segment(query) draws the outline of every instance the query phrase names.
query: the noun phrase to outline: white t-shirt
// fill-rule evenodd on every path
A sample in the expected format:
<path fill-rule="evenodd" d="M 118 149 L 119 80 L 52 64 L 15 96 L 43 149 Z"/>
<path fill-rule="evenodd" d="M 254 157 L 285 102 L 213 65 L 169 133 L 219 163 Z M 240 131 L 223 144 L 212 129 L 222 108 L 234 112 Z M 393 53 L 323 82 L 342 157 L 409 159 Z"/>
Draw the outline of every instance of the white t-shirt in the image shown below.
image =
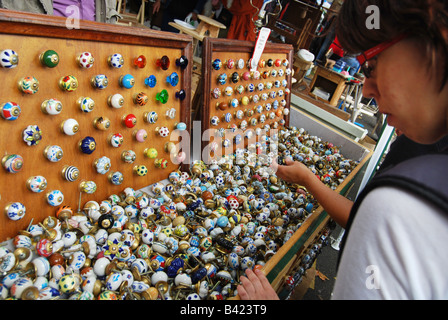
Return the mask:
<path fill-rule="evenodd" d="M 348 236 L 339 267 L 332 299 L 339 300 L 346 299 L 357 300 L 387 299 L 398 300 L 425 300 L 448 299 L 448 213 L 444 212 L 427 201 L 394 187 L 380 187 L 370 192 L 365 198 L 360 206 Z"/>

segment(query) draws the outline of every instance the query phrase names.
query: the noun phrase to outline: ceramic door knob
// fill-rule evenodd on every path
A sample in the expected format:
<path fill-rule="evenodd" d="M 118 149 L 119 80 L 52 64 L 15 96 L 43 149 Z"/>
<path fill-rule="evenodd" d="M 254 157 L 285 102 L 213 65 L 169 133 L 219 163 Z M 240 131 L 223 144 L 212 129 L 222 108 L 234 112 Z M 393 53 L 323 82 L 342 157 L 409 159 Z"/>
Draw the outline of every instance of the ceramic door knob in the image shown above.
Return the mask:
<path fill-rule="evenodd" d="M 79 186 L 79 190 L 84 193 L 91 194 L 92 194 L 97 191 L 97 186 L 95 182 L 93 181 L 82 181 Z"/>
<path fill-rule="evenodd" d="M 97 172 L 97 173 L 101 174 L 105 174 L 110 170 L 111 166 L 111 162 L 110 158 L 104 156 L 100 158 L 95 160 L 93 165 Z"/>
<path fill-rule="evenodd" d="M 165 152 L 173 154 L 177 153 L 177 148 L 175 143 L 171 142 L 167 142 L 166 144 L 165 142 L 164 148 Z"/>
<path fill-rule="evenodd" d="M 145 176 L 148 172 L 148 170 L 146 166 L 142 165 L 137 165 L 139 166 L 134 166 L 133 170 L 136 175 L 141 176 Z"/>
<path fill-rule="evenodd" d="M 134 104 L 139 105 L 137 106 L 142 106 L 146 105 L 148 101 L 148 97 L 144 92 L 140 92 L 133 95 L 133 100 Z"/>
<path fill-rule="evenodd" d="M 123 115 L 122 121 L 125 126 L 129 128 L 133 128 L 136 124 L 137 123 L 137 119 L 135 115 L 133 114 L 129 114 L 124 116 Z"/>
<path fill-rule="evenodd" d="M 115 54 L 110 55 L 107 60 L 109 65 L 114 68 L 122 68 L 122 67 L 124 64 L 124 60 L 123 56 L 119 53 L 115 53 Z"/>
<path fill-rule="evenodd" d="M 77 62 L 80 67 L 88 69 L 92 67 L 94 63 L 94 58 L 90 52 L 82 52 L 77 58 Z"/>
<path fill-rule="evenodd" d="M 175 126 L 175 130 L 183 131 L 187 129 L 187 125 L 183 122 L 178 122 L 180 123 L 176 123 Z"/>
<path fill-rule="evenodd" d="M 35 77 L 31 76 L 26 76 L 28 77 L 21 78 L 18 83 L 19 90 L 24 93 L 27 94 L 34 94 L 38 92 L 39 88 L 39 82 Z"/>
<path fill-rule="evenodd" d="M 46 50 L 40 54 L 39 59 L 42 65 L 47 67 L 52 68 L 56 67 L 59 63 L 59 56 L 57 52 L 53 50 Z"/>
<path fill-rule="evenodd" d="M 89 97 L 81 97 L 77 100 L 77 104 L 81 110 L 85 113 L 87 113 L 92 112 L 95 106 L 95 103 L 93 99 Z"/>
<path fill-rule="evenodd" d="M 163 169 L 167 168 L 168 165 L 168 161 L 166 159 L 162 158 L 160 159 L 156 159 L 154 163 L 157 168 L 159 168 Z"/>
<path fill-rule="evenodd" d="M 144 121 L 151 124 L 156 123 L 158 119 L 158 114 L 154 111 L 150 111 L 152 112 L 145 112 L 143 116 L 144 117 Z"/>
<path fill-rule="evenodd" d="M 144 151 L 144 155 L 149 158 L 151 159 L 155 159 L 158 155 L 158 153 L 156 149 L 154 148 L 146 148 Z"/>
<path fill-rule="evenodd" d="M 106 89 L 108 85 L 108 79 L 106 75 L 102 74 L 99 74 L 91 78 L 91 84 L 93 88 L 101 90 Z"/>
<path fill-rule="evenodd" d="M 96 147 L 96 142 L 94 138 L 89 136 L 86 137 L 79 141 L 78 146 L 81 151 L 82 152 L 86 154 L 91 154 L 95 151 Z"/>
<path fill-rule="evenodd" d="M 122 107 L 124 107 L 123 106 L 125 102 L 124 98 L 121 94 L 117 93 L 118 94 L 110 95 L 108 98 L 108 105 L 111 107 L 118 109 Z"/>
<path fill-rule="evenodd" d="M 13 102 L 5 102 L 0 108 L 0 113 L 3 119 L 10 121 L 12 121 L 17 120 L 21 113 L 21 109 L 19 105 L 17 103 Z"/>
<path fill-rule="evenodd" d="M 53 162 L 57 162 L 61 160 L 63 156 L 63 150 L 60 146 L 56 145 L 48 145 L 44 150 L 44 155 L 49 161 Z"/>
<path fill-rule="evenodd" d="M 124 75 L 120 76 L 119 81 L 119 85 L 124 88 L 129 89 L 131 89 L 135 84 L 135 80 L 133 76 L 129 74 Z"/>
<path fill-rule="evenodd" d="M 40 193 L 46 189 L 47 185 L 47 181 L 45 177 L 41 176 L 33 176 L 29 178 L 28 179 L 26 183 L 27 187 L 30 191 L 37 193 Z"/>
<path fill-rule="evenodd" d="M 168 136 L 170 132 L 168 128 L 163 126 L 164 127 L 157 127 L 155 130 L 157 134 L 161 137 L 166 137 Z"/>
<path fill-rule="evenodd" d="M 121 153 L 121 160 L 126 163 L 133 163 L 135 161 L 136 157 L 136 153 L 132 150 L 126 150 Z"/>
<path fill-rule="evenodd" d="M 109 173 L 108 178 L 109 181 L 114 185 L 121 185 L 124 179 L 122 172 L 116 171 L 114 172 Z"/>
<path fill-rule="evenodd" d="M 11 49 L 5 49 L 7 50 L 3 50 L 0 54 L 0 64 L 3 68 L 7 68 L 9 69 L 17 67 L 19 60 L 18 54 L 13 50 Z"/>
<path fill-rule="evenodd" d="M 41 105 L 41 108 L 42 112 L 48 115 L 56 115 L 62 112 L 62 102 L 56 99 L 47 99 L 46 101 L 45 99 Z"/>
<path fill-rule="evenodd" d="M 42 138 L 42 132 L 40 128 L 36 125 L 29 125 L 22 133 L 22 137 L 24 142 L 29 146 L 33 146 L 38 144 Z"/>
<path fill-rule="evenodd" d="M 9 203 L 5 208 L 5 213 L 8 218 L 12 220 L 17 221 L 21 219 L 25 216 L 26 212 L 26 208 L 25 207 L 22 203 L 18 202 L 12 202 L 14 203 Z"/>
<path fill-rule="evenodd" d="M 65 166 L 64 166 L 61 172 L 61 174 L 64 180 L 71 182 L 75 181 L 79 178 L 80 174 L 78 167 L 67 165 Z"/>
<path fill-rule="evenodd" d="M 110 128 L 111 122 L 109 118 L 105 117 L 96 117 L 93 121 L 93 125 L 96 129 L 104 131 Z"/>
<path fill-rule="evenodd" d="M 52 206 L 57 206 L 61 205 L 64 200 L 64 196 L 62 192 L 59 190 L 54 190 L 52 191 L 51 191 L 46 194 L 47 203 Z"/>
<path fill-rule="evenodd" d="M 74 119 L 71 118 L 66 120 L 61 123 L 61 129 L 63 133 L 70 136 L 75 135 L 79 130 L 79 123 Z"/>
<path fill-rule="evenodd" d="M 145 142 L 148 136 L 148 135 L 145 129 L 138 129 L 140 130 L 135 130 L 133 133 L 134 138 L 139 142 Z"/>
<path fill-rule="evenodd" d="M 123 135 L 119 133 L 114 133 L 116 134 L 111 135 L 108 140 L 112 147 L 118 148 L 119 147 L 123 144 L 124 140 L 124 139 Z"/>
<path fill-rule="evenodd" d="M 75 91 L 78 87 L 79 85 L 78 81 L 76 77 L 72 75 L 66 75 L 68 76 L 61 77 L 61 78 L 59 81 L 59 86 L 61 89 L 62 90 L 67 92 L 71 92 Z"/>

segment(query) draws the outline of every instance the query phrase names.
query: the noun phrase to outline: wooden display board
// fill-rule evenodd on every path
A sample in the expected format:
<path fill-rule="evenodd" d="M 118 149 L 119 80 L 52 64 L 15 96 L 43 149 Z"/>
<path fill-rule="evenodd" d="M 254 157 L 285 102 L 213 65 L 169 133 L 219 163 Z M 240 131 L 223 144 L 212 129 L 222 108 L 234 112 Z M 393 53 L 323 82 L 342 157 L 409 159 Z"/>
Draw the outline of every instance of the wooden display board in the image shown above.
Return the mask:
<path fill-rule="evenodd" d="M 293 59 L 293 50 L 292 45 L 267 43 L 264 49 L 256 69 L 260 74 L 259 78 L 255 77 L 248 64 L 253 54 L 255 47 L 255 42 L 213 38 L 204 38 L 202 67 L 203 87 L 201 114 L 202 126 L 202 142 L 203 158 L 213 158 L 234 152 L 235 148 L 246 148 L 248 144 L 260 141 L 255 132 L 257 128 L 264 129 L 267 125 L 271 128 L 263 132 L 269 134 L 270 129 L 280 128 L 282 124 L 288 126 L 289 122 L 290 93 L 292 76 L 291 71 Z M 228 79 L 220 83 L 217 78 L 224 76 Z M 235 137 L 239 134 L 242 138 L 240 143 L 236 142 Z M 238 67 L 238 60 L 244 61 L 243 68 Z M 211 122 L 213 117 L 220 120 L 216 125 Z M 219 135 L 219 130 L 226 130 L 225 136 Z M 246 135 L 250 130 L 253 134 L 251 138 Z M 242 92 L 238 91 L 237 86 L 242 86 Z M 226 109 L 220 108 L 224 104 L 228 105 Z M 229 66 L 229 61 L 234 62 L 234 66 Z M 244 122 L 248 123 L 246 127 L 240 125 Z M 243 116 L 238 117 L 236 112 L 240 112 Z M 244 78 L 247 71 L 250 78 Z M 217 65 L 220 60 L 221 64 L 219 70 Z M 223 143 L 227 138 L 229 145 Z M 234 74 L 239 76 L 233 81 Z M 266 118 L 263 122 L 260 117 Z M 215 147 L 219 152 L 214 152 Z M 272 64 L 268 64 L 269 59 Z M 212 142 L 216 142 L 214 147 Z M 276 60 L 279 64 L 275 65 Z"/>
<path fill-rule="evenodd" d="M 20 172 L 12 173 L 0 167 L 0 210 L 4 210 L 10 202 L 21 202 L 26 208 L 26 215 L 21 219 L 15 222 L 2 213 L 0 220 L 0 241 L 7 240 L 26 228 L 33 218 L 36 224 L 48 216 L 54 216 L 59 207 L 48 204 L 47 193 L 59 189 L 64 195 L 63 205 L 68 205 L 75 211 L 88 200 L 102 201 L 112 194 L 120 194 L 127 186 L 137 190 L 167 178 L 170 172 L 177 169 L 180 165 L 171 161 L 170 153 L 165 150 L 166 143 L 172 141 L 177 144 L 181 138 L 171 135 L 163 137 L 156 132 L 156 128 L 165 127 L 172 133 L 177 123 L 186 123 L 186 131 L 190 130 L 191 73 L 192 59 L 192 40 L 191 36 L 80 20 L 79 28 L 68 30 L 65 18 L 31 14 L 0 9 L 0 51 L 11 49 L 18 54 L 19 62 L 16 68 L 0 68 L 0 74 L 3 80 L 0 89 L 1 105 L 11 101 L 20 105 L 21 113 L 17 120 L 9 121 L 0 117 L 0 151 L 2 155 L 18 154 L 24 159 Z M 27 145 L 22 138 L 22 131 L 30 125 L 37 125 L 41 131 L 41 140 L 35 145 Z M 33 94 L 27 94 L 18 89 L 18 82 L 24 77 L 35 77 L 39 82 L 39 90 Z M 38 55 L 47 50 L 55 50 L 59 56 L 59 64 L 53 68 L 43 66 Z M 55 115 L 44 114 L 40 105 L 47 99 L 58 99 L 62 104 L 62 111 Z M 39 193 L 30 191 L 26 184 L 29 178 L 37 175 L 45 177 L 47 184 L 46 189 Z M 59 145 L 63 151 L 63 156 L 58 162 L 51 162 L 44 155 L 44 150 L 51 145 Z M 79 85 L 75 91 L 69 92 L 62 90 L 59 85 L 60 79 L 69 75 L 76 77 Z M 96 150 L 90 154 L 81 153 L 78 143 L 87 136 L 94 137 Z M 80 68 L 76 58 L 83 52 L 90 52 L 95 59 L 92 68 Z M 79 124 L 78 132 L 70 136 L 62 132 L 61 125 L 68 119 L 75 119 Z M 79 178 L 72 182 L 65 180 L 61 174 L 65 166 L 75 166 L 79 171 Z M 106 174 L 99 174 L 94 166 L 95 161 L 104 156 L 110 159 L 111 166 Z M 83 112 L 77 103 L 79 97 L 90 97 L 96 103 L 92 112 Z M 92 87 L 91 79 L 100 73 L 107 76 L 108 86 L 102 90 Z M 116 52 L 122 55 L 125 64 L 120 68 L 112 68 L 108 62 L 108 57 Z M 113 108 L 108 103 L 108 97 L 118 93 L 124 97 L 124 105 L 120 108 Z M 120 76 L 131 74 L 136 82 L 132 88 L 127 89 L 119 85 Z M 97 187 L 94 193 L 79 192 L 82 181 L 93 181 Z M 123 174 L 123 182 L 119 185 L 112 184 L 107 175 L 115 170 Z M 144 91 L 149 101 L 141 107 L 133 101 L 134 95 Z M 109 118 L 111 125 L 102 131 L 94 125 L 96 118 Z M 133 163 L 123 162 L 121 155 L 124 150 L 133 150 L 136 156 Z M 111 135 L 121 133 L 124 140 L 120 147 L 113 147 L 109 141 Z M 130 114 L 135 115 L 136 123 L 133 128 L 125 127 L 122 118 Z M 156 62 L 165 55 L 171 60 L 168 70 L 162 70 Z M 156 101 L 156 95 L 164 89 L 170 94 L 166 104 Z M 148 62 L 144 68 L 134 66 L 134 59 L 143 54 Z M 147 112 L 155 111 L 159 116 L 154 124 L 144 121 Z M 136 141 L 135 130 L 145 129 L 148 137 L 142 142 Z M 190 61 L 184 70 L 176 65 L 176 59 L 184 56 Z M 179 83 L 173 87 L 166 78 L 174 72 L 179 75 Z M 145 79 L 154 74 L 158 83 L 153 87 L 146 86 Z M 149 171 L 145 176 L 137 175 L 133 168 L 142 165 Z M 143 151 L 148 148 L 155 148 L 158 154 L 156 158 L 147 157 Z M 155 159 L 167 159 L 166 169 L 155 167 Z M 185 100 L 177 99 L 176 95 L 181 89 L 185 90 Z M 170 118 L 166 113 L 174 108 Z M 182 164 L 182 169 L 189 165 Z"/>

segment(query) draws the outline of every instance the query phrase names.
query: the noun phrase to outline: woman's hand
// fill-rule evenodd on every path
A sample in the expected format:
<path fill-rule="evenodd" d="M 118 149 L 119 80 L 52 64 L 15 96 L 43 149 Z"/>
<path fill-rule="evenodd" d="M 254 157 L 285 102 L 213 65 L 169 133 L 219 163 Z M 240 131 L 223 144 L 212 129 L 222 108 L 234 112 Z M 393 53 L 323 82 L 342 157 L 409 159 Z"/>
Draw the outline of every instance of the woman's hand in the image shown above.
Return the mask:
<path fill-rule="evenodd" d="M 156 0 L 154 4 L 153 5 L 153 14 L 157 13 L 160 10 L 161 0 Z"/>
<path fill-rule="evenodd" d="M 242 300 L 279 300 L 279 298 L 275 291 L 270 284 L 268 280 L 262 271 L 256 268 L 254 272 L 250 269 L 246 269 L 246 276 L 248 277 L 242 276 L 240 278 L 241 284 L 237 288 L 238 294 Z"/>
<path fill-rule="evenodd" d="M 278 178 L 280 178 L 287 182 L 300 184 L 306 187 L 310 180 L 315 178 L 314 174 L 303 164 L 299 162 L 294 161 L 290 158 L 286 158 L 286 165 L 279 165 L 276 158 L 272 164 L 271 163 L 271 167 L 275 172 Z"/>

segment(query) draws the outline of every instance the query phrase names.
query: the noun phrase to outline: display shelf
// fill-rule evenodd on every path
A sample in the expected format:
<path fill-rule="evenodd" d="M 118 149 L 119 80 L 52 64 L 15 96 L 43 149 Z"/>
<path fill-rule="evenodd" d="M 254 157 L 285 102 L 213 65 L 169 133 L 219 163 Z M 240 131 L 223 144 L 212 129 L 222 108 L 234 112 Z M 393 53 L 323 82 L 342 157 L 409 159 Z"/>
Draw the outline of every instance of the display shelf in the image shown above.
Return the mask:
<path fill-rule="evenodd" d="M 0 207 L 3 211 L 10 203 L 19 202 L 26 207 L 26 215 L 16 222 L 3 215 L 0 225 L 0 240 L 4 241 L 25 229 L 31 221 L 40 222 L 46 217 L 55 215 L 59 205 L 50 205 L 47 195 L 53 191 L 60 190 L 64 197 L 60 205 L 68 205 L 75 210 L 86 201 L 106 198 L 113 193 L 118 194 L 126 187 L 139 189 L 166 178 L 170 172 L 180 167 L 187 171 L 188 164 L 178 164 L 167 150 L 167 143 L 172 142 L 178 147 L 179 137 L 175 128 L 178 123 L 185 123 L 185 130 L 190 131 L 191 74 L 192 63 L 181 69 L 175 62 L 182 56 L 192 62 L 192 41 L 190 36 L 81 20 L 78 28 L 68 29 L 65 18 L 4 10 L 0 10 L 0 27 L 1 51 L 8 49 L 15 51 L 20 59 L 16 68 L 0 68 L 3 84 L 0 89 L 1 103 L 14 102 L 20 106 L 20 116 L 12 121 L 0 117 L 0 150 L 3 155 L 21 155 L 24 164 L 17 173 L 8 172 L 5 168 L 0 168 Z M 36 145 L 27 145 L 22 138 L 22 133 L 29 125 L 38 126 L 41 136 Z M 23 77 L 35 77 L 38 82 L 38 90 L 33 94 L 26 94 L 17 87 Z M 55 67 L 44 66 L 38 57 L 47 50 L 55 50 L 60 58 Z M 27 181 L 36 175 L 46 178 L 46 188 L 40 192 L 32 192 L 27 186 Z M 56 162 L 49 161 L 43 152 L 53 145 L 59 146 L 63 151 L 63 156 Z M 77 59 L 82 52 L 90 52 L 95 59 L 91 68 L 80 68 Z M 53 115 L 40 106 L 48 99 L 59 100 L 63 108 Z M 93 137 L 96 149 L 90 154 L 82 152 L 79 145 L 85 137 Z M 77 81 L 76 91 L 61 90 L 61 83 L 66 76 L 74 76 Z M 103 174 L 96 170 L 95 162 L 103 157 L 110 159 L 110 169 Z M 77 101 L 82 97 L 90 97 L 94 102 L 94 108 L 84 113 Z M 111 67 L 107 58 L 116 53 L 122 54 L 124 63 L 120 68 Z M 66 165 L 78 168 L 77 180 L 71 182 L 64 178 L 62 172 L 67 172 Z M 92 86 L 92 78 L 98 75 L 106 75 L 108 86 L 104 89 Z M 78 124 L 72 136 L 65 133 L 60 128 L 70 123 L 73 118 Z M 107 101 L 116 94 L 121 94 L 124 103 L 119 107 L 114 107 Z M 165 55 L 170 59 L 170 66 L 164 71 L 156 62 Z M 120 81 L 124 75 L 131 75 L 135 83 L 127 89 Z M 135 153 L 135 161 L 124 162 L 122 152 L 130 150 Z M 169 96 L 167 104 L 157 101 L 155 97 L 165 89 Z M 122 134 L 123 142 L 117 146 L 112 146 L 111 136 L 117 133 Z M 126 127 L 123 117 L 134 114 L 136 122 L 133 127 Z M 174 86 L 167 82 L 167 77 L 176 72 L 180 81 Z M 122 173 L 122 182 L 117 184 L 112 183 L 111 172 Z M 155 123 L 146 122 L 148 112 L 156 112 L 158 116 Z M 152 74 L 158 79 L 154 87 L 149 87 L 145 81 Z M 136 66 L 133 60 L 142 55 L 146 58 L 146 65 Z M 134 97 L 139 93 L 144 93 L 148 100 L 140 105 Z M 167 159 L 166 168 L 155 167 L 155 159 Z M 163 138 L 156 129 L 167 128 L 171 134 Z M 144 129 L 148 135 L 139 142 L 137 131 Z M 157 157 L 151 158 L 146 151 L 150 148 L 157 150 Z M 185 99 L 177 99 L 175 94 L 184 89 Z M 82 186 L 93 186 L 94 193 Z M 145 175 L 144 166 L 148 171 Z"/>

